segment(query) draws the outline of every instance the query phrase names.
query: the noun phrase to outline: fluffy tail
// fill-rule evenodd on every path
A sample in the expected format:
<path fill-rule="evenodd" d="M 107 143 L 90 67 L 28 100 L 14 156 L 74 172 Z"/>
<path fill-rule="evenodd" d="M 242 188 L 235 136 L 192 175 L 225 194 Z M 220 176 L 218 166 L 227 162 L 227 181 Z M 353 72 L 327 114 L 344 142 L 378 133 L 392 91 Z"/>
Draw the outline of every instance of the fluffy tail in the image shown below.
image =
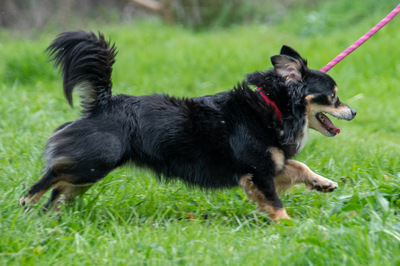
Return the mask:
<path fill-rule="evenodd" d="M 106 41 L 103 34 L 99 33 L 97 37 L 93 32 L 73 31 L 75 32 L 66 32 L 59 35 L 46 50 L 55 67 L 59 67 L 63 75 L 63 85 L 64 93 L 71 107 L 73 103 L 72 97 L 72 93 L 75 87 L 79 86 L 82 91 L 82 98 L 81 102 L 85 113 L 90 113 L 91 110 L 102 103 L 107 101 L 111 96 L 111 90 L 112 84 L 111 80 L 112 66 L 115 62 L 116 50 L 115 46 Z"/>

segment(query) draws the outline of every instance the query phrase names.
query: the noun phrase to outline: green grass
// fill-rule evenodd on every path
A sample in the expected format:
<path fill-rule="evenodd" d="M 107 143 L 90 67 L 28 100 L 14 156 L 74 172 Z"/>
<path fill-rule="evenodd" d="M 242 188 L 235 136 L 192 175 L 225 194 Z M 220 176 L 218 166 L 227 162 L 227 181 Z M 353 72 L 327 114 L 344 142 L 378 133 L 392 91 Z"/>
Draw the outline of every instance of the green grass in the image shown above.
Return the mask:
<path fill-rule="evenodd" d="M 400 265 L 400 122 L 398 118 L 400 98 L 398 79 L 400 50 L 398 49 L 400 20 L 397 19 L 343 62 L 328 73 L 338 82 L 340 99 L 358 111 L 358 115 L 353 122 L 334 121 L 343 131 L 336 138 L 327 138 L 313 131 L 304 150 L 297 159 L 309 165 L 312 170 L 339 183 L 339 189 L 329 195 L 308 190 L 301 186 L 292 189 L 281 197 L 293 221 L 282 224 L 271 223 L 264 215 L 254 213 L 255 207 L 240 189 L 205 192 L 198 189 L 190 189 L 180 182 L 159 184 L 150 171 L 133 167 L 119 168 L 90 190 L 71 207 L 64 206 L 62 213 L 41 215 L 36 212 L 26 213 L 18 206 L 19 199 L 30 185 L 39 179 L 43 165 L 41 155 L 46 140 L 57 125 L 78 118 L 79 108 L 70 109 L 62 94 L 61 81 L 42 52 L 57 33 L 53 32 L 44 33 L 32 41 L 4 32 L 0 33 L 0 189 L 0 264 L 31 265 L 35 264 L 56 265 L 86 264 L 113 265 L 137 264 L 150 265 L 282 265 Z M 163 91 L 178 96 L 198 96 L 230 89 L 249 72 L 270 68 L 269 57 L 278 52 L 282 44 L 290 44 L 307 58 L 311 68 L 319 69 L 369 29 L 381 17 L 377 15 L 352 26 L 306 37 L 291 30 L 283 30 L 288 24 L 273 28 L 264 26 L 248 26 L 208 32 L 194 33 L 175 27 L 168 27 L 156 22 L 104 27 L 102 31 L 117 43 L 119 51 L 113 74 L 114 92 L 141 95 Z"/>

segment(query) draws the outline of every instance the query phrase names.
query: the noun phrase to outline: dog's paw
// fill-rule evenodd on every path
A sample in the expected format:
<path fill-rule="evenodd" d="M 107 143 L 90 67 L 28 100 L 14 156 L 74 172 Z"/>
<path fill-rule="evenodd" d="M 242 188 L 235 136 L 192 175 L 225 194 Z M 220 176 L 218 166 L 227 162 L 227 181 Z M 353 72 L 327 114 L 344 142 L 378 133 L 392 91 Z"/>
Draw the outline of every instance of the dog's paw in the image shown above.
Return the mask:
<path fill-rule="evenodd" d="M 321 177 L 318 177 L 311 180 L 311 189 L 326 193 L 328 192 L 332 192 L 339 187 L 337 183 L 325 178 Z"/>
<path fill-rule="evenodd" d="M 23 196 L 20 200 L 19 205 L 21 206 L 25 206 L 27 202 L 27 199 L 24 197 Z"/>

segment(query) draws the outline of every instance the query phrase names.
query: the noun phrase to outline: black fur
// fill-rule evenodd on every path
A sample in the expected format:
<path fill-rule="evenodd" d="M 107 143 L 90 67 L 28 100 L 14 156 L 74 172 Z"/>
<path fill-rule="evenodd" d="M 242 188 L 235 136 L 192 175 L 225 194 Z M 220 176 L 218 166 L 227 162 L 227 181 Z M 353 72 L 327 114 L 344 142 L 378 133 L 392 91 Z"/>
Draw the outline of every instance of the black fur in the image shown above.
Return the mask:
<path fill-rule="evenodd" d="M 277 69 L 249 74 L 246 82 L 239 84 L 233 90 L 203 97 L 178 99 L 164 94 L 157 94 L 146 96 L 111 95 L 112 82 L 110 78 L 116 52 L 114 45 L 110 45 L 101 34 L 88 33 L 80 31 L 61 34 L 49 47 L 48 51 L 56 66 L 60 66 L 64 79 L 64 91 L 69 103 L 72 104 L 72 90 L 82 84 L 83 96 L 83 116 L 58 128 L 48 141 L 46 150 L 47 172 L 29 191 L 30 196 L 53 185 L 67 176 L 70 184 L 91 184 L 103 178 L 116 167 L 131 162 L 153 169 L 158 177 L 167 179 L 179 178 L 189 184 L 207 188 L 216 188 L 237 186 L 242 175 L 251 174 L 255 185 L 277 209 L 283 206 L 275 191 L 273 178 L 279 172 L 267 151 L 271 146 L 283 151 L 286 159 L 293 157 L 299 152 L 299 144 L 302 140 L 306 123 L 306 104 L 303 98 L 314 89 L 313 85 L 332 80 L 325 74 L 318 74 L 307 68 L 306 62 L 292 49 L 285 46 L 281 52 L 282 56 L 271 59 L 278 69 L 279 59 L 300 62 L 296 73 L 289 73 L 286 78 L 278 73 Z M 274 108 L 266 104 L 260 94 L 249 87 L 248 83 L 262 88 L 277 105 L 283 116 L 283 121 L 278 120 Z M 51 200 L 56 198 L 58 191 Z"/>
<path fill-rule="evenodd" d="M 98 37 L 93 33 L 88 33 L 81 31 L 75 32 L 67 32 L 59 35 L 57 39 L 46 49 L 50 57 L 54 62 L 55 67 L 60 66 L 60 69 L 63 74 L 63 83 L 64 93 L 70 105 L 72 105 L 72 93 L 75 86 L 80 85 L 87 86 L 84 91 L 82 103 L 84 112 L 90 112 L 92 107 L 99 105 L 104 101 L 111 97 L 111 90 L 112 84 L 111 80 L 112 66 L 115 62 L 116 50 L 114 45 L 110 45 L 105 41 L 104 37 L 100 32 Z"/>

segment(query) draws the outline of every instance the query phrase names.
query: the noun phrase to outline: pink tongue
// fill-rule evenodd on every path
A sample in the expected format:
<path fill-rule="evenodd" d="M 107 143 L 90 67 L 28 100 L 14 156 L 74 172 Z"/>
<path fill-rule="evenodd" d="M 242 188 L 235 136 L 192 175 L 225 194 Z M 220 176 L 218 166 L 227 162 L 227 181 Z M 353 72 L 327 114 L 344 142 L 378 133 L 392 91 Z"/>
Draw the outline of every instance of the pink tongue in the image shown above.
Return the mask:
<path fill-rule="evenodd" d="M 324 118 L 324 122 L 327 127 L 338 134 L 340 133 L 340 128 L 336 127 L 326 115 L 322 114 L 323 118 Z"/>

